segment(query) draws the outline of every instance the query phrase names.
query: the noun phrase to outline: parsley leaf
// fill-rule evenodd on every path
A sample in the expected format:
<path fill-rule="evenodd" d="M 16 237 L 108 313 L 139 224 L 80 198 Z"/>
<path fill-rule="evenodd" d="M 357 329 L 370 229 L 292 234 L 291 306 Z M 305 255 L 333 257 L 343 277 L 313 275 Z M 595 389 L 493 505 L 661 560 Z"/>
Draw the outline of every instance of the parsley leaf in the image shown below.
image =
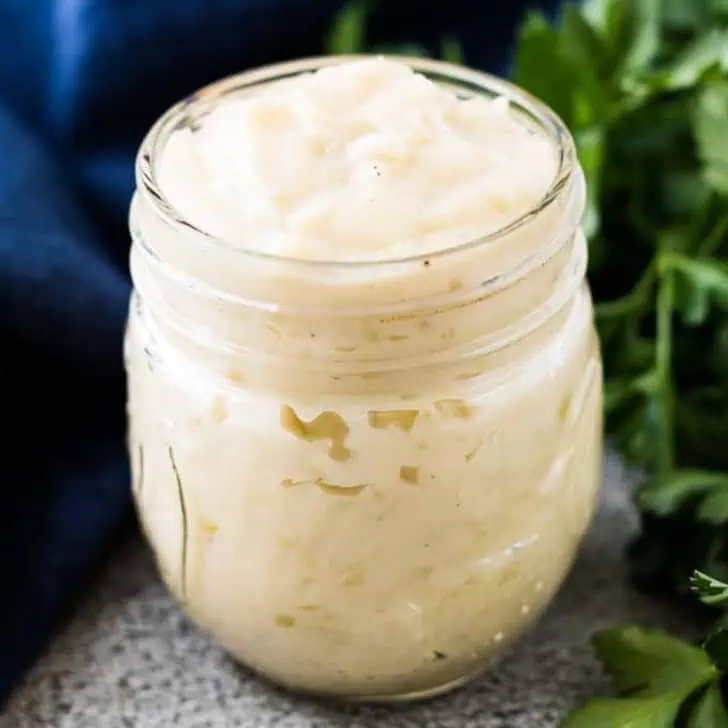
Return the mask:
<path fill-rule="evenodd" d="M 718 579 L 716 579 L 700 571 L 696 570 L 692 576 L 690 582 L 693 591 L 700 599 L 704 603 L 710 605 L 728 604 L 728 584 Z"/>
<path fill-rule="evenodd" d="M 659 53 L 662 28 L 661 8 L 663 4 L 661 0 L 634 0 L 634 10 L 631 16 L 625 11 L 624 15 L 631 18 L 633 26 L 633 31 L 631 43 L 623 61 L 620 66 L 621 72 L 626 75 L 637 74 L 649 69 Z"/>
<path fill-rule="evenodd" d="M 557 33 L 550 25 L 544 14 L 536 10 L 527 15 L 520 29 L 517 54 L 514 63 L 512 74 L 514 82 L 525 87 L 538 98 L 547 99 L 550 106 L 570 127 L 572 120 L 573 95 L 570 86 L 574 83 L 573 72 L 569 63 L 563 58 Z M 553 70 L 548 73 L 542 72 L 545 67 Z"/>
<path fill-rule="evenodd" d="M 724 614 L 713 627 L 705 639 L 703 645 L 704 648 L 718 668 L 724 673 L 728 668 L 728 617 Z"/>
<path fill-rule="evenodd" d="M 695 707 L 690 714 L 687 724 L 688 728 L 728 728 L 728 714 L 721 693 L 720 685 L 718 681 L 713 681 L 701 696 L 698 701 Z"/>
<path fill-rule="evenodd" d="M 661 515 L 667 515 L 687 504 L 690 500 L 715 490 L 724 490 L 728 493 L 728 473 L 718 473 L 706 471 L 690 470 L 681 471 L 677 470 L 648 480 L 639 490 L 637 496 L 637 502 L 641 509 Z"/>
<path fill-rule="evenodd" d="M 703 167 L 703 173 L 706 183 L 721 194 L 728 194 L 728 126 L 725 122 L 728 118 L 728 80 L 722 80 L 705 87 L 698 96 L 693 118 L 695 134 L 699 154 Z M 721 39 L 722 51 L 725 57 L 723 61 L 728 71 L 728 35 L 722 34 Z"/>
<path fill-rule="evenodd" d="M 366 23 L 370 10 L 370 3 L 366 0 L 354 0 L 345 5 L 338 13 L 329 31 L 325 46 L 326 55 L 355 54 L 364 52 L 366 48 Z"/>
<path fill-rule="evenodd" d="M 456 64 L 465 64 L 465 58 L 463 48 L 457 39 L 453 38 L 444 38 L 441 44 L 441 58 L 445 61 Z"/>
<path fill-rule="evenodd" d="M 562 723 L 561 728 L 673 728 L 684 699 L 682 694 L 678 693 L 647 699 L 598 699 L 575 711 Z"/>
<path fill-rule="evenodd" d="M 685 695 L 716 675 L 716 669 L 705 651 L 658 630 L 649 630 L 636 627 L 606 629 L 593 637 L 596 654 L 613 680 L 615 687 L 620 694 L 643 698 L 659 696 L 665 693 L 676 691 Z"/>
<path fill-rule="evenodd" d="M 695 700 L 699 696 L 699 700 L 691 715 L 691 726 L 711 728 L 713 723 L 705 722 L 720 714 L 720 692 L 716 697 L 713 692 L 719 672 L 704 649 L 687 644 L 661 631 L 628 627 L 605 630 L 595 635 L 593 642 L 598 657 L 609 674 L 620 697 L 608 699 L 597 699 L 574 711 L 562 724 L 562 728 L 672 728 L 678 724 L 680 716 L 691 710 Z M 721 724 L 716 722 L 715 727 L 720 728 Z"/>

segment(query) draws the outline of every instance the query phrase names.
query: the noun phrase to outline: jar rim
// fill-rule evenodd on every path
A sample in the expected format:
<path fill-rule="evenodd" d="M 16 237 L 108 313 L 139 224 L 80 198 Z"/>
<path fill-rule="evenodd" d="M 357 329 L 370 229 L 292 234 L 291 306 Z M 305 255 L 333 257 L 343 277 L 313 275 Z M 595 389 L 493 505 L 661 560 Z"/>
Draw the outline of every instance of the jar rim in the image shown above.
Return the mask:
<path fill-rule="evenodd" d="M 157 168 L 158 148 L 179 125 L 194 123 L 194 112 L 202 111 L 225 96 L 345 62 L 372 58 L 372 53 L 313 57 L 263 66 L 226 77 L 203 87 L 167 110 L 153 125 L 143 140 L 137 155 L 135 170 L 137 189 L 141 190 L 161 217 L 184 228 L 206 246 L 263 262 L 291 265 L 308 269 L 357 270 L 375 269 L 433 261 L 471 251 L 485 245 L 495 243 L 522 228 L 556 202 L 572 177 L 576 155 L 572 136 L 561 118 L 545 104 L 518 86 L 493 75 L 470 68 L 442 61 L 402 55 L 380 55 L 376 56 L 405 63 L 416 72 L 422 73 L 432 80 L 475 93 L 504 97 L 543 131 L 554 145 L 558 155 L 557 170 L 548 190 L 535 205 L 505 226 L 455 245 L 397 258 L 330 260 L 293 257 L 239 246 L 196 226 L 169 200 L 158 182 Z"/>

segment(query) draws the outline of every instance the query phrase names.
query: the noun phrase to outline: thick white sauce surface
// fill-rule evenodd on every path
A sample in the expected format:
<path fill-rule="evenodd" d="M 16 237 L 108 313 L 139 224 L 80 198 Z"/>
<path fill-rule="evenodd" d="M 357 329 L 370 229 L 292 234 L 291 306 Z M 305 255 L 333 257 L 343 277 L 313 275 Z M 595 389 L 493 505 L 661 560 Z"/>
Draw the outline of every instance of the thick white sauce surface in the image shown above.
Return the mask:
<path fill-rule="evenodd" d="M 500 229 L 532 208 L 546 193 L 555 176 L 557 160 L 552 144 L 511 112 L 507 99 L 476 97 L 465 100 L 394 60 L 375 58 L 342 64 L 271 85 L 258 93 L 229 98 L 215 106 L 195 131 L 181 130 L 168 142 L 161 160 L 158 182 L 168 198 L 193 224 L 235 245 L 289 257 L 325 260 L 384 260 L 444 249 Z"/>

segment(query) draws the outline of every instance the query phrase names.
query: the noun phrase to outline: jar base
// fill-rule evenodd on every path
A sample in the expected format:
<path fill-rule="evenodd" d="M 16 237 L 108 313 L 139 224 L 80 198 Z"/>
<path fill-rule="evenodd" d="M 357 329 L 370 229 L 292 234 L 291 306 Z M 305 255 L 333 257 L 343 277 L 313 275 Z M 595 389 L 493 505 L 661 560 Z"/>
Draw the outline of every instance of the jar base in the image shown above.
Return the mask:
<path fill-rule="evenodd" d="M 383 693 L 364 694 L 330 693 L 302 688 L 286 684 L 243 663 L 237 662 L 239 668 L 253 673 L 260 679 L 272 685 L 282 691 L 305 698 L 341 704 L 353 703 L 364 704 L 403 704 L 431 700 L 456 690 L 475 680 L 484 673 L 487 668 L 482 668 L 463 676 L 429 688 L 401 693 Z"/>
<path fill-rule="evenodd" d="M 425 701 L 437 698 L 460 688 L 477 678 L 482 673 L 482 669 L 476 672 L 441 684 L 430 688 L 405 693 L 380 695 L 346 696 L 341 698 L 341 701 L 359 703 L 386 704 L 395 704 Z"/>

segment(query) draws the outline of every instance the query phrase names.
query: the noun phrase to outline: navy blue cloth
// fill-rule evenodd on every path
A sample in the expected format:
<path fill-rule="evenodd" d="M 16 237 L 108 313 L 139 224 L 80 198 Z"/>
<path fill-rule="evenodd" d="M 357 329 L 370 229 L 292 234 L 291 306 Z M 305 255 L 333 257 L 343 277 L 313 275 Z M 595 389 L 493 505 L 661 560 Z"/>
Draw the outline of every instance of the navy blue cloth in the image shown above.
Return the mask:
<path fill-rule="evenodd" d="M 122 365 L 122 335 L 129 290 L 127 210 L 133 187 L 133 156 L 145 130 L 166 107 L 205 83 L 245 68 L 287 58 L 319 54 L 338 0 L 0 0 L 0 375 L 4 429 L 0 459 L 0 577 L 0 705 L 39 652 L 61 616 L 87 584 L 91 572 L 131 514 L 127 464 L 124 448 L 124 381 Z M 369 27 L 373 43 L 416 41 L 436 48 L 441 35 L 460 37 L 471 65 L 501 72 L 507 62 L 512 33 L 525 2 L 492 0 L 385 0 L 373 14 Z"/>

